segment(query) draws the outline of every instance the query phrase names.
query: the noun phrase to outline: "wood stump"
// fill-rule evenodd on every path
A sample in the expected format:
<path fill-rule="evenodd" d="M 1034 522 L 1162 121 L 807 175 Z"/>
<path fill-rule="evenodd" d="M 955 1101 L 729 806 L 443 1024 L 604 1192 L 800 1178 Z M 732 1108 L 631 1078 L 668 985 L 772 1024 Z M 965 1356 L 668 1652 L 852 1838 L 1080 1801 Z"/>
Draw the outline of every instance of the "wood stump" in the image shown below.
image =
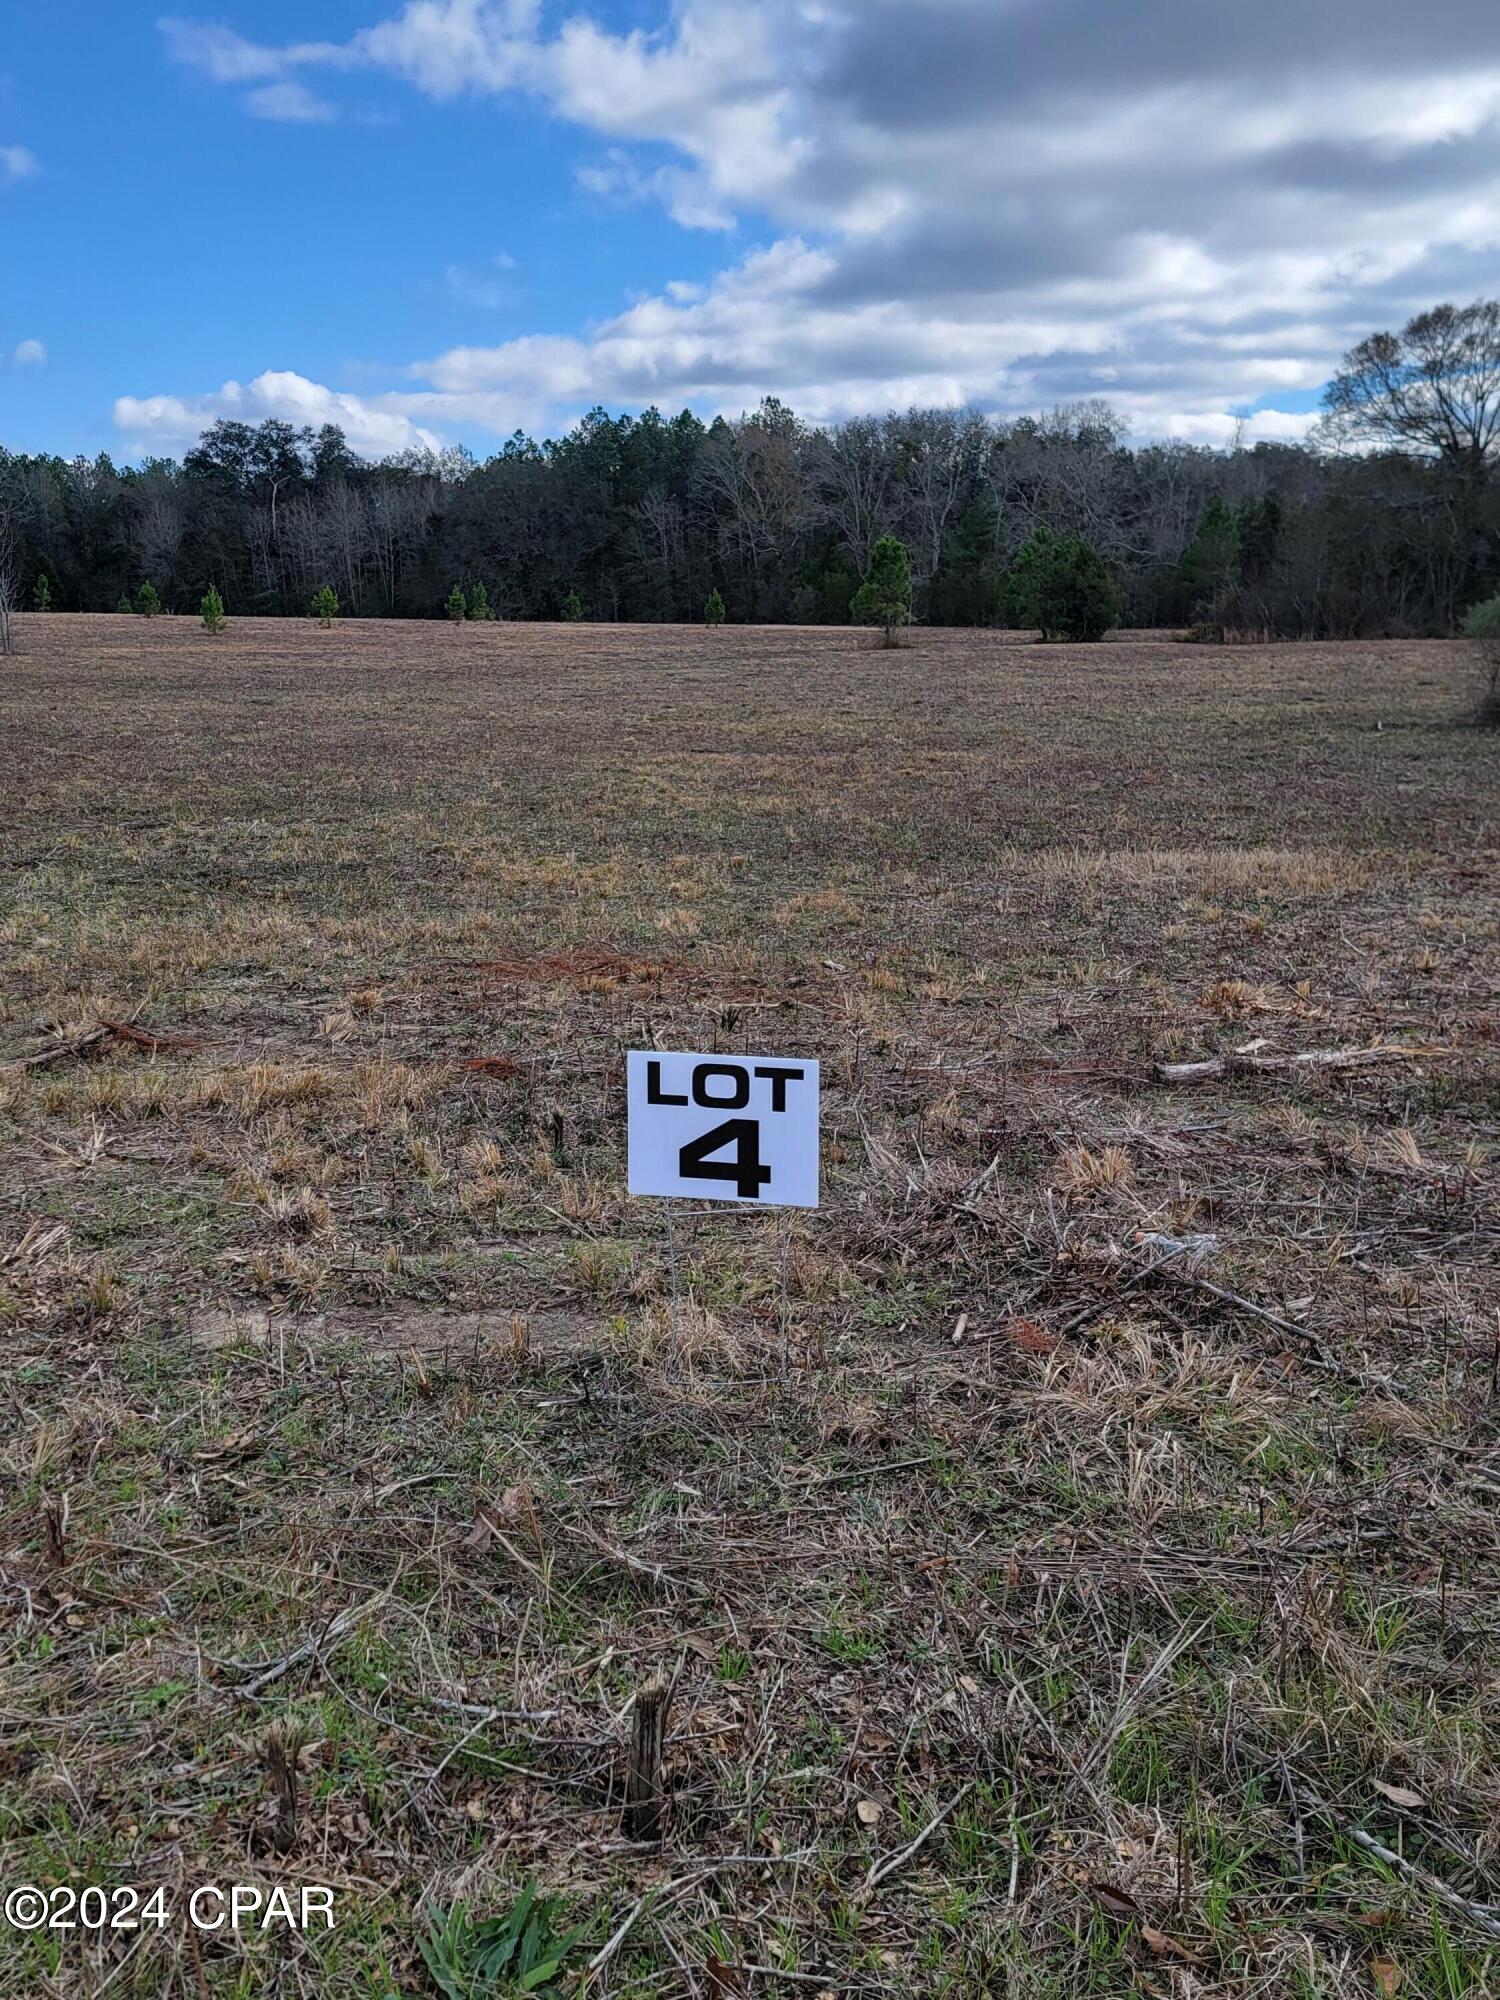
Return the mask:
<path fill-rule="evenodd" d="M 664 1768 L 667 1725 L 672 1690 L 670 1681 L 658 1675 L 640 1689 L 635 1701 L 622 1831 L 630 1841 L 658 1842 L 664 1837 L 669 1799 Z"/>

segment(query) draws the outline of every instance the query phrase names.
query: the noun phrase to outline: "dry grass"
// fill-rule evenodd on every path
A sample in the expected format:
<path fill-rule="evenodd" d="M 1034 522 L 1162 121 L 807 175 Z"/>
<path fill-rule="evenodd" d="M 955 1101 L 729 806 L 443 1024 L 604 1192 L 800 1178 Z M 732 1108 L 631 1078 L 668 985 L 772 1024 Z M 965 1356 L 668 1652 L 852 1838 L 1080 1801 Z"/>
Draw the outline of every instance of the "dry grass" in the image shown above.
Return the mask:
<path fill-rule="evenodd" d="M 6 1881 L 333 1883 L 339 1930 L 264 1943 L 169 1930 L 49 1944 L 0 1929 L 3 1992 L 368 1997 L 436 1991 L 418 1947 L 438 1911 L 502 1912 L 534 1876 L 588 1929 L 563 1985 L 602 1994 L 1317 1996 L 1489 1994 L 1500 1963 L 1496 1642 L 1500 1018 L 1494 755 L 1463 719 L 1466 663 L 1445 646 L 1040 648 L 992 635 L 924 634 L 887 656 L 848 633 L 287 625 L 28 619 L 5 685 L 11 759 L 0 1056 L 0 1303 L 9 1360 L 0 1477 L 8 1635 L 0 1708 L 0 1832 Z M 774 1218 L 663 1215 L 623 1192 L 623 1051 L 655 1033 L 664 1045 L 810 1053 L 824 1064 L 826 1204 L 782 1240 Z M 630 1699 L 659 1670 L 674 1676 L 667 1847 L 630 1849 L 619 1830 Z M 1368 1069 L 1240 1070 L 1172 1089 L 1158 1062 L 1394 1044 L 1413 1053 Z"/>

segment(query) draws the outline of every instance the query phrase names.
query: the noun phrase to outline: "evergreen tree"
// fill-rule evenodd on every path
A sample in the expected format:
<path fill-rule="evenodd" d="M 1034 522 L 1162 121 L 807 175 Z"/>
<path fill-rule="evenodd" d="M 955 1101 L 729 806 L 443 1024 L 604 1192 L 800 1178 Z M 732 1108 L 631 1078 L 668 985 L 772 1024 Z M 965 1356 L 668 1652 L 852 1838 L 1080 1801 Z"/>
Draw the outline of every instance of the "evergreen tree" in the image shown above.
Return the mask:
<path fill-rule="evenodd" d="M 992 496 L 981 494 L 969 503 L 943 538 L 940 562 L 928 589 L 928 618 L 931 623 L 969 626 L 993 624 L 1000 611 L 1000 583 L 997 571 L 998 511 Z"/>
<path fill-rule="evenodd" d="M 569 622 L 580 622 L 584 616 L 584 609 L 582 601 L 575 589 L 570 589 L 562 604 L 561 615 L 563 620 Z"/>
<path fill-rule="evenodd" d="M 855 622 L 883 626 L 885 645 L 894 646 L 896 628 L 909 622 L 911 607 L 911 581 L 909 553 L 904 543 L 893 536 L 883 536 L 874 546 L 865 580 L 853 597 L 850 609 Z"/>
<path fill-rule="evenodd" d="M 45 613 L 51 610 L 51 594 L 49 581 L 45 573 L 39 573 L 33 591 L 34 608 L 38 613 Z"/>
<path fill-rule="evenodd" d="M 492 621 L 495 615 L 489 603 L 486 587 L 481 581 L 474 586 L 470 596 L 468 608 L 468 617 L 476 622 Z"/>
<path fill-rule="evenodd" d="M 135 609 L 139 615 L 151 619 L 161 612 L 161 602 L 158 592 L 150 580 L 146 580 L 140 585 L 136 594 Z"/>
<path fill-rule="evenodd" d="M 725 622 L 726 610 L 723 598 L 719 590 L 714 588 L 705 603 L 704 612 L 705 624 L 712 627 L 721 625 Z"/>
<path fill-rule="evenodd" d="M 1073 642 L 1099 642 L 1119 621 L 1121 607 L 1118 589 L 1105 563 L 1089 543 L 1081 538 L 1065 538 L 1042 594 L 1042 609 L 1047 626 Z"/>
<path fill-rule="evenodd" d="M 446 601 L 445 609 L 447 617 L 454 622 L 464 622 L 468 614 L 466 598 L 461 585 L 454 583 Z"/>
<path fill-rule="evenodd" d="M 210 584 L 201 601 L 200 609 L 203 624 L 208 633 L 219 634 L 225 630 L 227 623 L 222 598 L 216 586 Z"/>
<path fill-rule="evenodd" d="M 1278 554 L 1282 528 L 1282 506 L 1275 494 L 1256 500 L 1246 500 L 1237 511 L 1236 520 L 1240 574 L 1246 583 L 1260 583 L 1270 574 Z"/>
<path fill-rule="evenodd" d="M 133 615 L 134 607 L 128 594 L 122 590 L 116 606 L 116 612 L 120 614 Z"/>
<path fill-rule="evenodd" d="M 1013 626 L 1039 628 L 1044 640 L 1057 638 L 1085 642 L 1099 641 L 1118 620 L 1120 609 L 1118 591 L 1107 568 L 1092 546 L 1082 539 L 1039 528 L 1018 551 L 1006 575 L 1001 593 L 1002 605 Z"/>
<path fill-rule="evenodd" d="M 325 628 L 331 627 L 334 620 L 339 613 L 339 599 L 330 585 L 324 584 L 315 595 L 311 603 L 311 614 Z"/>
<path fill-rule="evenodd" d="M 1214 498 L 1206 508 L 1193 539 L 1183 553 L 1179 566 L 1179 577 L 1196 610 L 1212 614 L 1238 577 L 1240 552 L 1239 528 L 1234 514 L 1222 499 Z"/>

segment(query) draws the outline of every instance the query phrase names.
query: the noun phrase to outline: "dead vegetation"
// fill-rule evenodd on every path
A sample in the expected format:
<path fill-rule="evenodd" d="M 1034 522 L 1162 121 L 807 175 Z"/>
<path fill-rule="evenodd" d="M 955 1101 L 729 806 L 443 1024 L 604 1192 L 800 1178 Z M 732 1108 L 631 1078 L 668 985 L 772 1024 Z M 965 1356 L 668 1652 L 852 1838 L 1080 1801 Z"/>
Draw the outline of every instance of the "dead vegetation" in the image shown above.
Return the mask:
<path fill-rule="evenodd" d="M 1486 739 L 1456 725 L 1464 664 L 1443 646 L 1047 649 L 927 632 L 889 661 L 829 632 L 727 632 L 477 629 L 434 665 L 418 628 L 350 625 L 329 636 L 240 619 L 209 649 L 168 621 L 40 620 L 7 684 L 20 782 L 9 800 L 0 1067 L 0 1294 L 8 1361 L 0 1482 L 7 1657 L 0 1687 L 0 1833 L 6 1882 L 333 1884 L 334 1934 L 0 1936 L 4 1992 L 357 1996 L 511 1990 L 476 1970 L 486 1920 L 564 1955 L 560 1991 L 687 1995 L 1484 1996 L 1500 1967 L 1496 1642 L 1500 1071 L 1494 782 Z M 623 1052 L 660 1044 L 818 1055 L 825 1081 L 825 1206 L 782 1237 L 775 1217 L 661 1213 L 623 1193 Z"/>

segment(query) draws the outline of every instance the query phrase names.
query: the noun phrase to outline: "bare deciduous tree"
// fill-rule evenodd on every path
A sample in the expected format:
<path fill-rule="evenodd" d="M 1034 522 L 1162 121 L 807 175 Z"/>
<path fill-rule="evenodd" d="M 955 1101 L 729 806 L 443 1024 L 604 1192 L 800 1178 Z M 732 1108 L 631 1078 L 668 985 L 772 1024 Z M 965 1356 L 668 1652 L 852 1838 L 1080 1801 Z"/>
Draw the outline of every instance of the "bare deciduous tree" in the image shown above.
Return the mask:
<path fill-rule="evenodd" d="M 1365 444 L 1435 456 L 1478 485 L 1490 475 L 1500 457 L 1500 301 L 1478 301 L 1462 309 L 1446 304 L 1412 318 L 1400 333 L 1378 332 L 1351 349 L 1325 392 L 1325 433 L 1331 441 Z"/>

